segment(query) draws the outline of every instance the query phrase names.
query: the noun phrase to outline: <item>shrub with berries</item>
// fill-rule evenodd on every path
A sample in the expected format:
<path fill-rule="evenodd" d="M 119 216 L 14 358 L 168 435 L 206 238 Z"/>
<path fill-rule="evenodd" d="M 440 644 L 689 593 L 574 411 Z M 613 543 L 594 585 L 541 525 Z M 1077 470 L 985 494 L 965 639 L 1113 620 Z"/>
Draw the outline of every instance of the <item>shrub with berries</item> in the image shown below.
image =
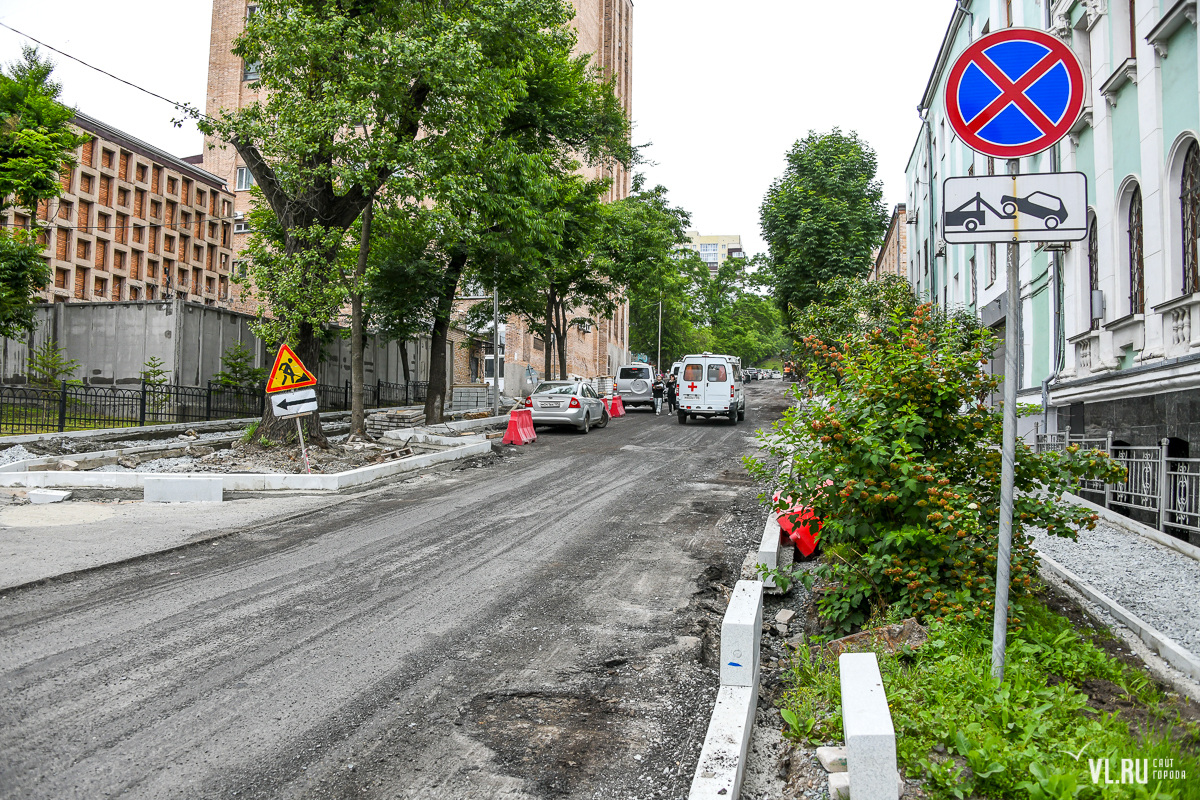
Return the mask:
<path fill-rule="evenodd" d="M 1002 412 L 987 402 L 1001 381 L 984 371 L 997 344 L 993 336 L 968 314 L 949 315 L 927 304 L 897 310 L 886 324 L 832 343 L 811 337 L 802 344 L 813 355 L 807 379 L 813 395 L 795 390 L 799 402 L 777 422 L 765 448 L 770 457 L 747 460 L 752 473 L 779 488 L 777 496 L 805 498 L 825 524 L 820 535 L 825 557 L 815 573 L 826 586 L 817 604 L 832 634 L 849 633 L 865 624 L 874 612 L 888 611 L 920 619 L 962 622 L 991 619 L 995 585 L 1001 454 Z M 1064 451 L 1039 453 L 1017 441 L 1009 622 L 1020 627 L 1020 602 L 1031 595 L 1038 560 L 1030 545 L 1033 528 L 1073 539 L 1080 529 L 1093 529 L 1097 515 L 1060 497 L 1074 490 L 1081 479 L 1116 481 L 1124 470 L 1104 454 L 1071 446 Z"/>

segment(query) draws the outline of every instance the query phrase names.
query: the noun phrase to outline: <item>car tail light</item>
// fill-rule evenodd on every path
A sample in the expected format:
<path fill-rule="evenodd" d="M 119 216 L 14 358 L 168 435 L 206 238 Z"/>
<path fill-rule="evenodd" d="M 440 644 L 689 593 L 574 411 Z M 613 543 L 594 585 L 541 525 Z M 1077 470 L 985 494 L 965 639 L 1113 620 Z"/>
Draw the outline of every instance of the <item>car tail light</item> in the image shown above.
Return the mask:
<path fill-rule="evenodd" d="M 733 398 L 734 396 L 734 387 L 731 383 L 730 390 L 730 397 Z"/>
<path fill-rule="evenodd" d="M 581 406 L 578 398 L 572 398 L 570 399 L 569 408 L 577 409 L 582 407 Z"/>
<path fill-rule="evenodd" d="M 527 407 L 532 407 L 533 405 L 533 400 L 532 396 L 528 396 L 524 404 Z"/>

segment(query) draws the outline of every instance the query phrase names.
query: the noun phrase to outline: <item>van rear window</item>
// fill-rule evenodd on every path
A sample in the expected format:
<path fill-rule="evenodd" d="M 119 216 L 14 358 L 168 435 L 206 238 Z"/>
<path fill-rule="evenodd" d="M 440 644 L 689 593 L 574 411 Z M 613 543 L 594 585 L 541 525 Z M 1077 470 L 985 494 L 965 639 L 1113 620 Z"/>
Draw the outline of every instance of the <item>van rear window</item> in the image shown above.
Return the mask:
<path fill-rule="evenodd" d="M 620 370 L 618 375 L 619 379 L 651 379 L 650 369 L 647 367 L 625 367 Z"/>
<path fill-rule="evenodd" d="M 699 381 L 703 380 L 703 367 L 699 364 L 689 364 L 684 367 L 683 378 L 684 381 Z"/>
<path fill-rule="evenodd" d="M 726 366 L 719 364 L 710 364 L 708 367 L 708 376 L 707 380 L 711 382 L 724 382 L 728 380 Z"/>

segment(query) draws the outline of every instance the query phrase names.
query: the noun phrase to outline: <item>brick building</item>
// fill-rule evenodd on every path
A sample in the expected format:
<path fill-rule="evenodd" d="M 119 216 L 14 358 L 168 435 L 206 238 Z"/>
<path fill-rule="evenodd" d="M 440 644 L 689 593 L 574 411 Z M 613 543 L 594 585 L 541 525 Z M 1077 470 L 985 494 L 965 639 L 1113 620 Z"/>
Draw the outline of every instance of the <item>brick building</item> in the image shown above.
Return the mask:
<path fill-rule="evenodd" d="M 572 24 L 578 32 L 578 52 L 590 52 L 605 75 L 617 75 L 616 93 L 631 115 L 632 81 L 632 0 L 572 0 L 577 14 Z M 254 101 L 259 93 L 250 86 L 257 76 L 253 66 L 232 53 L 233 44 L 255 6 L 246 0 L 214 0 L 211 32 L 206 112 L 214 117 L 221 109 L 236 109 Z M 588 330 L 571 330 L 568 343 L 568 356 L 572 370 L 584 375 L 612 374 L 615 366 L 628 358 L 628 306 L 623 306 L 613 320 L 603 320 Z M 232 147 L 205 147 L 203 166 L 234 188 L 233 211 L 235 218 L 233 249 L 238 253 L 245 245 L 245 226 L 239 222 L 250 211 L 252 178 Z M 485 381 L 485 355 L 490 352 L 490 334 L 457 327 L 450 333 L 449 372 L 456 384 Z M 502 341 L 507 333 L 513 344 L 502 352 L 505 376 L 530 366 L 541 376 L 543 356 L 519 320 L 514 318 L 502 322 Z M 604 198 L 610 202 L 628 196 L 631 175 L 619 167 L 612 175 L 612 187 Z M 582 172 L 592 178 L 601 176 L 601 167 L 585 167 Z M 504 388 L 509 394 L 521 390 L 510 385 Z"/>
<path fill-rule="evenodd" d="M 892 274 L 907 278 L 907 216 L 905 203 L 895 205 L 883 244 L 877 253 L 871 275 L 872 280 L 878 280 L 885 275 Z"/>
<path fill-rule="evenodd" d="M 78 166 L 61 173 L 62 197 L 40 203 L 35 213 L 45 229 L 40 236 L 53 279 L 38 295 L 46 302 L 137 301 L 179 298 L 212 306 L 237 308 L 230 291 L 230 271 L 233 267 L 232 232 L 232 195 L 226 192 L 221 178 L 85 115 L 77 114 L 72 123 L 78 130 L 91 136 L 76 152 Z M 3 214 L 3 223 L 21 228 L 30 225 L 29 210 L 13 209 Z"/>

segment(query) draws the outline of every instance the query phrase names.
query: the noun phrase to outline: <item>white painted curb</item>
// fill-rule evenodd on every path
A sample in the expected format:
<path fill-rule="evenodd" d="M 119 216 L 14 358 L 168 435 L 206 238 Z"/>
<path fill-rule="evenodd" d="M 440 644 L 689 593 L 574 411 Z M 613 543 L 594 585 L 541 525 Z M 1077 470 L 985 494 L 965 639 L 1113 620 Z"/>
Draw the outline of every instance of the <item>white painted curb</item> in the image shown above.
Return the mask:
<path fill-rule="evenodd" d="M 839 656 L 839 672 L 846 754 L 847 774 L 853 798 L 865 800 L 897 800 L 901 783 L 897 767 L 895 732 L 875 652 L 867 653 L 845 653 Z"/>
<path fill-rule="evenodd" d="M 1040 560 L 1053 573 L 1129 628 L 1149 647 L 1174 667 L 1194 679 L 1200 680 L 1200 659 L 1123 607 L 1111 598 L 1086 583 L 1076 575 L 1048 556 L 1039 553 Z"/>
<path fill-rule="evenodd" d="M 775 513 L 772 509 L 768 514 L 764 531 L 757 555 L 757 564 L 762 564 L 773 570 L 778 568 L 781 545 L 781 528 Z M 763 580 L 764 588 L 777 588 L 774 578 L 768 574 Z"/>
<path fill-rule="evenodd" d="M 1194 559 L 1200 562 L 1200 548 L 1170 535 L 1073 494 L 1064 494 L 1064 499 L 1093 511 L 1099 515 L 1105 521 L 1122 528 L 1129 532 L 1142 536 L 1168 548 Z"/>
<path fill-rule="evenodd" d="M 333 474 L 232 474 L 220 475 L 223 491 L 262 491 L 279 490 L 334 491 L 363 485 L 380 479 L 442 463 L 491 452 L 491 442 L 470 437 L 469 443 L 438 452 L 419 455 Z M 144 489 L 145 478 L 160 473 L 102 473 L 59 471 L 40 471 L 21 473 L 0 473 L 0 486 L 30 488 L 109 489 Z M 178 475 L 213 477 L 213 473 L 178 473 Z"/>
<path fill-rule="evenodd" d="M 763 586 L 762 582 L 741 580 L 735 586 L 722 624 L 721 657 L 721 684 L 689 793 L 689 800 L 734 800 L 739 797 L 756 713 L 759 670 Z"/>

